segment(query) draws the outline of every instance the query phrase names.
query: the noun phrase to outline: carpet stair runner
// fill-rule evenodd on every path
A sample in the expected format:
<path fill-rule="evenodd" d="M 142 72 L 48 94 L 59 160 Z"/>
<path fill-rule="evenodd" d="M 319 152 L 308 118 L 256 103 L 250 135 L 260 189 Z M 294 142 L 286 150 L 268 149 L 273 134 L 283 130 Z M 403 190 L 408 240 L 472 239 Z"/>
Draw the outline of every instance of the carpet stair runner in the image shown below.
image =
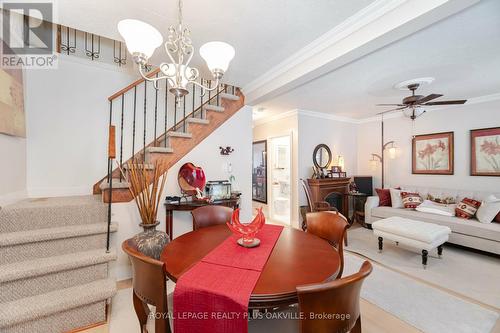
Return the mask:
<path fill-rule="evenodd" d="M 0 332 L 11 333 L 52 333 L 65 332 L 106 321 L 106 303 L 116 292 L 116 282 L 109 278 L 109 262 L 116 260 L 116 251 L 106 252 L 107 222 L 107 206 L 103 204 L 100 196 L 77 196 L 73 197 L 30 199 L 0 208 Z M 115 232 L 118 226 L 111 224 L 111 231 Z"/>

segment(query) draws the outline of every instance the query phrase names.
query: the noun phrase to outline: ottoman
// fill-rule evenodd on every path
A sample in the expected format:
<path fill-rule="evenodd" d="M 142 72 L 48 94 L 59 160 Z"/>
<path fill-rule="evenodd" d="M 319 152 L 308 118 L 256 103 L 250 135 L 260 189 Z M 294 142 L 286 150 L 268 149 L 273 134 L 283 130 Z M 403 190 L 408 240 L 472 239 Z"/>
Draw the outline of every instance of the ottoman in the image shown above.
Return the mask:
<path fill-rule="evenodd" d="M 372 224 L 374 235 L 378 236 L 379 253 L 383 248 L 383 238 L 391 240 L 408 246 L 422 250 L 422 264 L 425 270 L 427 263 L 428 251 L 437 248 L 439 257 L 441 258 L 443 249 L 442 245 L 448 240 L 451 230 L 449 227 L 398 217 L 390 217 L 376 221 Z"/>

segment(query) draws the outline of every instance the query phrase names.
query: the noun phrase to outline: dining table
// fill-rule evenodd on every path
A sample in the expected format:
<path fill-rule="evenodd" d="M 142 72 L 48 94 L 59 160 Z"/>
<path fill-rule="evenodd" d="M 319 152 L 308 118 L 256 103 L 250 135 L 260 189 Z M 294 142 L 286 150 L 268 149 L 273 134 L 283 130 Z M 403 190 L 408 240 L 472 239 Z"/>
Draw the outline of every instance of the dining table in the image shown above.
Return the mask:
<path fill-rule="evenodd" d="M 296 287 L 302 285 L 323 282 L 328 279 L 334 279 L 338 274 L 340 266 L 340 255 L 326 240 L 312 234 L 290 227 L 284 227 L 267 261 L 251 294 L 249 302 L 249 309 L 266 309 L 298 303 Z M 180 277 L 232 234 L 229 228 L 225 225 L 217 225 L 199 229 L 179 236 L 169 243 L 163 250 L 160 258 L 165 264 L 166 274 L 173 282 L 177 282 Z"/>

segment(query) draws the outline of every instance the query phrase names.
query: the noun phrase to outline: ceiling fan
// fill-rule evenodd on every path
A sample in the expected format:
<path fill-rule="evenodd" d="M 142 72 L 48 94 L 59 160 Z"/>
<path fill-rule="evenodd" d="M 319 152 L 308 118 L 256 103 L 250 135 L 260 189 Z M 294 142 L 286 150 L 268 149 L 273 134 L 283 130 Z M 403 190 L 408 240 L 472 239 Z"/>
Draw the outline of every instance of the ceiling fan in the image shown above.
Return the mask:
<path fill-rule="evenodd" d="M 468 100 L 455 100 L 441 101 L 429 102 L 444 95 L 440 94 L 431 94 L 426 96 L 420 95 L 416 95 L 415 92 L 419 87 L 421 85 L 418 83 L 408 84 L 407 87 L 412 93 L 412 95 L 404 98 L 401 104 L 377 104 L 377 106 L 396 106 L 398 107 L 393 109 L 387 110 L 377 114 L 383 114 L 398 111 L 403 111 L 406 116 L 414 120 L 421 115 L 427 111 L 420 109 L 425 106 L 448 105 L 459 104 L 463 104 Z"/>

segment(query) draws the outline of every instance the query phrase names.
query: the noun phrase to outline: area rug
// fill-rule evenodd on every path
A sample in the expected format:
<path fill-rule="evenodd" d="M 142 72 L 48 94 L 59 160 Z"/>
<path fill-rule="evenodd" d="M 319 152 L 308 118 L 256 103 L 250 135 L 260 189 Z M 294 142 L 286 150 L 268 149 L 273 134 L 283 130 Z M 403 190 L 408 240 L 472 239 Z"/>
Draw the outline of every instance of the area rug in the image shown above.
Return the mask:
<path fill-rule="evenodd" d="M 357 228 L 348 230 L 348 240 L 349 245 L 346 250 L 359 254 L 392 269 L 457 293 L 500 310 L 500 285 L 499 281 L 500 273 L 500 259 L 495 257 L 477 253 L 464 249 L 445 245 L 442 258 L 438 258 L 436 250 L 429 253 L 427 269 L 424 270 L 421 264 L 421 254 L 419 250 L 405 247 L 401 245 L 397 246 L 394 242 L 384 240 L 384 248 L 382 253 L 378 253 L 378 242 L 377 237 L 373 235 L 373 231 L 363 228 Z"/>
<path fill-rule="evenodd" d="M 499 317 L 498 313 L 445 292 L 374 263 L 373 273 L 365 280 L 361 293 L 361 297 L 374 304 L 420 330 L 427 333 L 489 333 Z M 358 271 L 364 259 L 345 252 L 345 266 L 343 276 L 349 275 Z"/>

